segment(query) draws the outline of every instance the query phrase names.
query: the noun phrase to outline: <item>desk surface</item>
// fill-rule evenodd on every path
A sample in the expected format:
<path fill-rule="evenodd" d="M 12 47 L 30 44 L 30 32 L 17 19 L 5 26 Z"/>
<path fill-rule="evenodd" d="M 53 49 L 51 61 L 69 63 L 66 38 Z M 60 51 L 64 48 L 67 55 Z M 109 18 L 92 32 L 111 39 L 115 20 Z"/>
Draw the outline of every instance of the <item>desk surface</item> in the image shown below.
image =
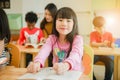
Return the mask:
<path fill-rule="evenodd" d="M 28 53 L 38 53 L 40 49 L 38 48 L 25 48 L 25 46 L 17 45 L 18 49 L 19 47 L 20 52 L 25 53 L 23 52 Z"/>
<path fill-rule="evenodd" d="M 120 56 L 120 48 L 111 48 L 101 47 L 99 48 L 93 48 L 95 56 L 96 55 L 110 55 L 117 56 L 115 55 Z"/>
<path fill-rule="evenodd" d="M 26 68 L 16 68 L 12 66 L 8 66 L 2 69 L 0 69 L 0 80 L 15 80 L 22 75 L 26 73 L 27 69 L 26 71 Z M 83 74 L 82 74 L 80 78 L 80 80 L 90 80 L 89 77 Z M 34 80 L 34 79 L 33 78 L 33 80 Z"/>

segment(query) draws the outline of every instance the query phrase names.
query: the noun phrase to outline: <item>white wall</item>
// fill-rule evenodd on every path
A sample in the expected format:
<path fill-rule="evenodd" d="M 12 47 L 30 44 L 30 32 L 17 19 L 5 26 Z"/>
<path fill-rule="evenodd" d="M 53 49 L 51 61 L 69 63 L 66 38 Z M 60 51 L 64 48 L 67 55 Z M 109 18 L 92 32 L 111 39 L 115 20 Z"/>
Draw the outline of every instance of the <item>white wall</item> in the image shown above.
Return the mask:
<path fill-rule="evenodd" d="M 6 14 L 13 13 L 22 13 L 22 7 L 23 9 L 22 4 L 23 6 L 22 1 L 23 0 L 10 0 L 10 9 L 6 9 L 4 10 L 8 13 Z"/>
<path fill-rule="evenodd" d="M 97 16 L 104 16 L 105 18 L 106 19 L 110 21 L 111 18 L 112 22 L 107 23 L 105 27 L 106 27 L 106 30 L 111 32 L 115 38 L 120 38 L 120 30 L 119 32 L 120 28 L 120 0 L 93 0 L 92 3 L 92 8 L 93 14 L 95 12 Z"/>

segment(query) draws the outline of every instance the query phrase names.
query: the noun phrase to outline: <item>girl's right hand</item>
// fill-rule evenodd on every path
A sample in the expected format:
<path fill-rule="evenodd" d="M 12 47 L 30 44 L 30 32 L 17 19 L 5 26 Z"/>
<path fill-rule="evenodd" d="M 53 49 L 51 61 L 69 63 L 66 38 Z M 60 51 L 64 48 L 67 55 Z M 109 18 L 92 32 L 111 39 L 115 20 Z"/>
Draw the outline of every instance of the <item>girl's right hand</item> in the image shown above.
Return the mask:
<path fill-rule="evenodd" d="M 40 63 L 39 62 L 35 62 L 34 64 L 34 62 L 30 62 L 30 63 L 27 68 L 27 72 L 34 73 L 38 72 L 38 70 L 39 72 L 41 68 L 40 67 Z"/>

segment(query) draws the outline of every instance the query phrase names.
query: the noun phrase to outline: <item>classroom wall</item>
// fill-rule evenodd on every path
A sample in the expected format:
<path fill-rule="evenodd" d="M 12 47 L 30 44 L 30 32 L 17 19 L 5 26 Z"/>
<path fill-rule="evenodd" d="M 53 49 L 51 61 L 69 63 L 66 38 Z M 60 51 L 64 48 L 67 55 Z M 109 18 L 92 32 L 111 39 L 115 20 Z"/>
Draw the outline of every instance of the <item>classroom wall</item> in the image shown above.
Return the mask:
<path fill-rule="evenodd" d="M 22 13 L 22 7 L 23 9 L 22 4 L 23 6 L 22 1 L 24 0 L 10 0 L 10 9 L 5 9 L 5 10 L 7 13 L 8 14 L 14 13 L 12 14 L 17 13 Z"/>
<path fill-rule="evenodd" d="M 37 26 L 39 27 L 40 23 L 40 22 L 43 18 L 44 14 L 44 8 L 47 4 L 51 2 L 56 4 L 58 8 L 58 9 L 65 6 L 68 7 L 70 7 L 76 12 L 78 20 L 79 28 L 79 33 L 84 37 L 85 41 L 85 43 L 89 43 L 89 35 L 90 33 L 93 29 L 92 20 L 94 17 L 94 13 L 97 12 L 98 12 L 97 15 L 101 15 L 101 11 L 112 10 L 110 9 L 120 8 L 120 0 L 11 0 L 11 8 L 9 9 L 5 9 L 8 14 L 17 13 L 15 14 L 21 13 L 22 15 L 22 23 L 23 21 L 22 27 L 25 26 L 26 26 L 25 19 L 24 21 L 25 14 L 29 11 L 33 11 L 40 15 L 39 19 L 36 25 Z M 116 32 L 118 29 L 116 31 L 115 29 L 113 33 L 118 36 L 120 36 L 116 34 L 120 34 L 119 30 L 118 33 Z M 119 25 L 116 27 L 120 27 Z"/>
<path fill-rule="evenodd" d="M 92 10 L 93 14 L 96 14 L 92 16 L 94 17 L 95 15 L 98 16 L 103 16 L 108 20 L 109 18 L 109 24 L 108 22 L 105 26 L 107 31 L 111 32 L 113 34 L 114 38 L 120 38 L 120 30 L 119 32 L 120 26 L 120 21 L 119 23 L 120 19 L 120 0 L 93 0 L 92 3 Z"/>
<path fill-rule="evenodd" d="M 78 20 L 79 28 L 79 33 L 85 37 L 87 34 L 88 36 L 91 30 L 92 30 L 91 25 L 91 0 L 11 0 L 11 7 L 10 9 L 6 9 L 6 12 L 9 13 L 22 13 L 22 19 L 23 23 L 22 25 L 23 27 L 26 26 L 25 19 L 24 21 L 25 15 L 28 11 L 33 11 L 40 15 L 39 19 L 36 25 L 38 28 L 40 24 L 40 23 L 43 18 L 44 14 L 44 8 L 48 3 L 52 3 L 51 2 L 56 4 L 58 8 L 58 9 L 62 7 L 70 7 L 76 12 Z M 84 39 L 87 41 L 89 40 Z"/>

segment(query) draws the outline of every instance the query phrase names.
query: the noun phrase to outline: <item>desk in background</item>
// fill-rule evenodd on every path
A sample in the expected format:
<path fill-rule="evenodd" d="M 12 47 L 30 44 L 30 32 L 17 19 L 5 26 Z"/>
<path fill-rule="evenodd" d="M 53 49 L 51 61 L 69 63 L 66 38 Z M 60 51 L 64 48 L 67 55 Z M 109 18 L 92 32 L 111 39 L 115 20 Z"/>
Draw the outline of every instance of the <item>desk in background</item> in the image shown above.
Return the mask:
<path fill-rule="evenodd" d="M 21 55 L 20 67 L 21 67 L 25 68 L 26 64 L 26 53 L 29 53 L 33 55 L 33 60 L 34 58 L 38 53 L 40 49 L 38 48 L 26 48 L 25 46 L 17 45 L 15 45 L 19 48 Z"/>
<path fill-rule="evenodd" d="M 96 55 L 110 55 L 114 56 L 114 80 L 120 80 L 120 68 L 119 70 L 120 64 L 120 48 L 109 48 L 101 47 L 99 48 L 93 48 L 95 56 Z"/>
<path fill-rule="evenodd" d="M 0 80 L 15 80 L 19 78 L 20 76 L 24 75 L 27 71 L 27 69 L 25 68 L 16 68 L 12 66 L 6 66 L 5 68 L 1 69 L 0 70 Z M 90 80 L 88 76 L 83 74 L 81 75 L 79 80 Z M 35 80 L 33 79 L 27 79 L 30 80 Z"/>

